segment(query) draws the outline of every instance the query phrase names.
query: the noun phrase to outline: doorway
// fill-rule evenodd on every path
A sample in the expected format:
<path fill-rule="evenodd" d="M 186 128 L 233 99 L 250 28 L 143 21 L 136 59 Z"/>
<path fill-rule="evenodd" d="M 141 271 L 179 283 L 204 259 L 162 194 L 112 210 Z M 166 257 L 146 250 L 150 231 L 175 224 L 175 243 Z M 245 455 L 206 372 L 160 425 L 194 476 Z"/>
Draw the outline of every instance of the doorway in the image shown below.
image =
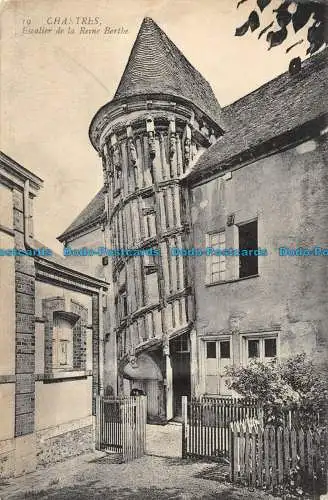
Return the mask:
<path fill-rule="evenodd" d="M 171 341 L 170 349 L 173 375 L 173 413 L 174 419 L 180 420 L 182 416 L 182 396 L 186 396 L 190 399 L 191 392 L 190 369 L 190 340 L 188 334 L 184 334 L 179 337 Z"/>
<path fill-rule="evenodd" d="M 228 336 L 220 337 L 220 340 L 211 340 L 205 341 L 205 393 L 209 395 L 214 395 L 227 396 L 231 395 L 231 391 L 227 385 L 229 379 L 226 374 L 226 368 L 232 365 L 231 348 L 231 340 Z"/>

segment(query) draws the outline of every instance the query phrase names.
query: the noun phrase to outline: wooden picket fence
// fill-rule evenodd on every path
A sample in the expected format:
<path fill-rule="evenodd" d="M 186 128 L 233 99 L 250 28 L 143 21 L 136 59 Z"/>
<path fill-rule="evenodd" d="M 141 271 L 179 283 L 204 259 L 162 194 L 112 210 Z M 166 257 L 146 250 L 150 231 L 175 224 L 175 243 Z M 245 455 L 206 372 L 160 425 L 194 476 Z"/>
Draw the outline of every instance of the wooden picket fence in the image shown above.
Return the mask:
<path fill-rule="evenodd" d="M 144 455 L 146 446 L 147 397 L 143 396 L 105 399 L 98 395 L 97 400 L 96 423 L 96 431 L 97 435 L 96 442 L 96 449 L 120 453 L 122 456 L 123 461 L 127 462 Z"/>
<path fill-rule="evenodd" d="M 289 485 L 301 487 L 305 491 L 318 492 L 327 479 L 327 458 L 328 436 L 327 428 L 319 430 L 281 427 L 276 428 L 269 426 L 263 427 L 258 424 L 251 424 L 247 422 L 231 422 L 230 471 L 231 481 L 255 487 L 263 487 L 267 490 L 274 490 L 281 489 Z"/>
<path fill-rule="evenodd" d="M 229 398 L 214 398 L 204 397 L 191 399 L 188 403 L 186 397 L 183 397 L 183 407 L 184 411 L 183 428 L 183 438 L 182 457 L 205 457 L 213 460 L 224 457 L 229 458 L 230 440 L 230 422 L 257 418 L 260 422 L 262 418 L 261 408 L 256 401 L 246 401 L 245 399 Z"/>

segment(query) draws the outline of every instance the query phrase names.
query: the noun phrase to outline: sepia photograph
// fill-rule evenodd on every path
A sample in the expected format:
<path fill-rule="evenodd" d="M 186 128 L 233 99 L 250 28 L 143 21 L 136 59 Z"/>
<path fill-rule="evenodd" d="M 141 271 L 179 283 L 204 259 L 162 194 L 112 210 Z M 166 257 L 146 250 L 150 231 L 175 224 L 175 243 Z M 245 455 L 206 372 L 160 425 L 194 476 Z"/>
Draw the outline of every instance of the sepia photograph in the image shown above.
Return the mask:
<path fill-rule="evenodd" d="M 1 43 L 0 140 L 0 500 L 85 500 L 90 499 L 131 500 L 328 500 L 328 1 L 319 0 L 0 0 Z"/>

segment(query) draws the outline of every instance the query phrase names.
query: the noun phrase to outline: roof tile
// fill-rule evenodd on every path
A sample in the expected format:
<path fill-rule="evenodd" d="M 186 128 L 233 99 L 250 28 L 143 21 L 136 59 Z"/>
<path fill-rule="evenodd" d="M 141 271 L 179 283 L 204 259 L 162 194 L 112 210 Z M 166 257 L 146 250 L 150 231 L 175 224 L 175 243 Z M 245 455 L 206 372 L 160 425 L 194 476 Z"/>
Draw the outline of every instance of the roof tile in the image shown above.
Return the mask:
<path fill-rule="evenodd" d="M 300 72 L 293 75 L 287 72 L 270 81 L 254 91 L 222 109 L 222 117 L 225 130 L 225 134 L 203 154 L 185 175 L 188 180 L 202 177 L 221 169 L 235 157 L 272 139 L 295 129 L 327 113 L 328 107 L 328 94 L 327 90 L 328 72 L 327 58 L 328 48 L 305 61 Z"/>
<path fill-rule="evenodd" d="M 220 106 L 209 83 L 203 77 L 190 63 L 176 46 L 151 18 L 146 17 L 143 21 L 133 47 L 127 64 L 113 100 L 143 94 L 154 94 L 158 93 L 181 97 L 191 101 L 217 123 L 220 124 Z"/>

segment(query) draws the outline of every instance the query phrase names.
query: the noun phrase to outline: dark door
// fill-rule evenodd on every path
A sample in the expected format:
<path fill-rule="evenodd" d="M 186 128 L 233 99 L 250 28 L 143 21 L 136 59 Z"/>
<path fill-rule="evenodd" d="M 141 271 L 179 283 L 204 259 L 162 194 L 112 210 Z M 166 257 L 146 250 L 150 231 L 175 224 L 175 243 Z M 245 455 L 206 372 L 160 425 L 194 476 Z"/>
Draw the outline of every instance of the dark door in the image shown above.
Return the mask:
<path fill-rule="evenodd" d="M 188 396 L 189 399 L 191 393 L 190 370 L 190 360 L 189 335 L 183 335 L 172 341 L 171 346 L 171 355 L 173 375 L 173 389 L 174 411 L 174 417 L 182 417 L 182 396 Z"/>

